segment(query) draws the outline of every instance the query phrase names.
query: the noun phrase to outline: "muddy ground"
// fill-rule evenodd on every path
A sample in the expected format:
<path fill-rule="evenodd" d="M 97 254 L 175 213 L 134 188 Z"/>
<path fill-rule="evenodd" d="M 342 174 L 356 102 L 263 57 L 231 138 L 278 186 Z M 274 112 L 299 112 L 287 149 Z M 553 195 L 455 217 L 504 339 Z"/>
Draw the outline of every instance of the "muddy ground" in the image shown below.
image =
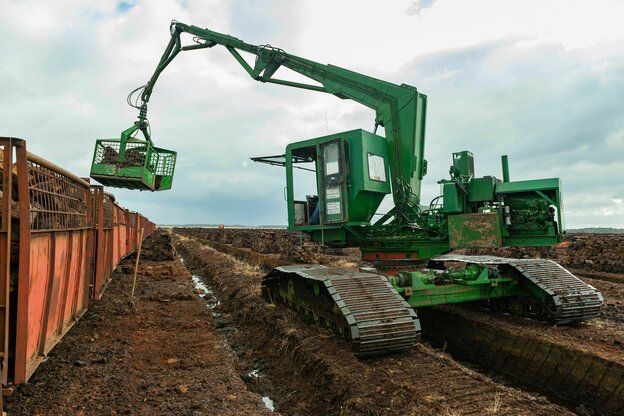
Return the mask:
<path fill-rule="evenodd" d="M 507 380 L 547 394 L 556 401 L 562 401 L 569 408 L 585 414 L 621 414 L 624 410 L 624 307 L 624 275 L 605 271 L 624 263 L 624 257 L 617 255 L 617 249 L 624 254 L 624 237 L 611 235 L 573 236 L 556 248 L 504 249 L 489 253 L 513 257 L 542 257 L 554 259 L 571 268 L 581 278 L 601 290 L 605 297 L 605 306 L 600 317 L 584 324 L 571 326 L 557 326 L 489 311 L 481 307 L 447 307 L 422 312 L 423 336 L 426 341 L 451 353 L 454 358 L 491 374 L 504 376 Z M 290 248 L 294 237 L 281 230 L 215 229 L 175 229 L 180 233 L 267 270 L 279 264 L 300 261 L 301 250 L 305 250 L 307 258 L 314 262 L 354 268 L 362 264 L 352 252 L 339 253 L 317 247 L 304 246 L 295 251 Z M 583 267 L 575 269 L 570 266 Z"/>
<path fill-rule="evenodd" d="M 278 230 L 178 229 L 172 234 L 162 231 L 148 241 L 139 272 L 135 309 L 129 304 L 134 258 L 124 259 L 100 302 L 96 301 L 30 379 L 5 401 L 9 415 L 51 414 L 196 414 L 217 415 L 270 413 L 267 397 L 271 397 L 276 413 L 292 415 L 514 415 L 619 414 L 619 395 L 624 389 L 616 377 L 624 362 L 624 276 L 617 269 L 624 258 L 612 253 L 624 240 L 580 238 L 554 249 L 515 252 L 519 256 L 552 257 L 577 270 L 578 275 L 604 292 L 607 304 L 600 319 L 575 327 L 554 327 L 473 307 L 449 307 L 421 314 L 426 342 L 405 353 L 382 358 L 356 359 L 347 343 L 305 321 L 282 306 L 268 303 L 259 296 L 261 275 L 278 264 L 310 262 L 353 268 L 361 265 L 357 251 L 320 248 L 298 236 Z M 584 372 L 572 387 L 575 366 Z M 594 378 L 603 384 L 586 386 Z M 600 260 L 604 251 L 608 261 Z"/>
<path fill-rule="evenodd" d="M 249 259 L 255 258 L 255 266 L 187 237 L 176 237 L 176 247 L 194 273 L 204 276 L 223 300 L 222 310 L 228 314 L 228 324 L 235 328 L 229 338 L 230 343 L 243 349 L 239 355 L 260 368 L 264 378 L 264 387 L 276 400 L 277 409 L 285 414 L 302 415 L 330 414 L 411 415 L 464 415 L 501 414 L 534 415 L 571 414 L 566 408 L 550 402 L 545 397 L 505 386 L 454 361 L 447 355 L 424 344 L 406 353 L 387 357 L 363 360 L 354 358 L 347 343 L 337 339 L 326 331 L 301 321 L 287 309 L 266 302 L 259 295 L 262 258 L 272 259 L 261 254 L 249 255 Z"/>
<path fill-rule="evenodd" d="M 260 395 L 250 392 L 239 374 L 236 357 L 215 329 L 215 322 L 204 300 L 196 295 L 188 272 L 178 259 L 168 261 L 167 243 L 156 244 L 156 250 L 150 250 L 148 241 L 137 279 L 134 309 L 130 304 L 134 256 L 123 260 L 100 301 L 91 303 L 88 311 L 55 348 L 27 384 L 18 387 L 14 395 L 5 399 L 5 409 L 9 415 L 152 415 L 156 414 L 187 415 L 236 415 L 269 413 Z M 163 240 L 162 233 L 152 238 Z"/>

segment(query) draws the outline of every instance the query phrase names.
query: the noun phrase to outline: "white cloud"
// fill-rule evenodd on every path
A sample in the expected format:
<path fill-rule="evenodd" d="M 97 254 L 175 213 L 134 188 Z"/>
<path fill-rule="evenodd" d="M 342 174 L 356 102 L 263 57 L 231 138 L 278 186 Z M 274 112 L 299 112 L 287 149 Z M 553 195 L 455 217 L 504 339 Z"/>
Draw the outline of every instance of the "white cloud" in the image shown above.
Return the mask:
<path fill-rule="evenodd" d="M 255 44 L 271 43 L 291 53 L 325 63 L 331 63 L 395 82 L 413 84 L 429 96 L 426 154 L 430 170 L 423 186 L 424 203 L 439 192 L 436 180 L 446 176 L 451 152 L 468 148 L 476 154 L 478 175 L 499 173 L 499 154 L 510 153 L 513 178 L 556 176 L 563 177 L 568 226 L 603 225 L 621 226 L 623 187 L 612 174 L 623 170 L 624 117 L 621 113 L 621 92 L 624 87 L 624 30 L 618 19 L 623 14 L 624 2 L 536 1 L 379 1 L 255 1 L 137 1 L 121 11 L 116 1 L 61 0 L 53 2 L 0 0 L 0 34 L 5 42 L 0 70 L 0 124 L 3 134 L 26 138 L 30 150 L 86 176 L 95 138 L 114 137 L 134 121 L 137 112 L 124 104 L 127 92 L 148 80 L 169 39 L 168 26 L 172 18 L 232 35 Z M 247 162 L 249 156 L 281 153 L 286 143 L 353 128 L 372 129 L 374 114 L 362 106 L 327 95 L 255 83 L 222 47 L 182 53 L 161 76 L 149 107 L 156 144 L 180 151 L 174 189 L 168 193 L 152 194 L 115 191 L 122 203 L 162 222 L 285 223 L 283 170 Z"/>
<path fill-rule="evenodd" d="M 430 8 L 433 4 L 435 0 L 414 0 L 416 1 L 412 1 L 411 5 L 407 8 L 406 13 L 409 15 L 418 15 L 425 9 Z"/>

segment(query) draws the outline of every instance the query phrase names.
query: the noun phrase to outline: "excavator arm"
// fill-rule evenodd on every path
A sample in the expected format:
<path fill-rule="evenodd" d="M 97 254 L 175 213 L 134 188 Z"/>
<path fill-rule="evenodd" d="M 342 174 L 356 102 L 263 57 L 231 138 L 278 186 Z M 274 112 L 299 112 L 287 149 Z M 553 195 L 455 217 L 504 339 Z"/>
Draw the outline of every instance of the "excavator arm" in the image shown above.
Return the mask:
<path fill-rule="evenodd" d="M 331 94 L 342 99 L 350 99 L 376 111 L 375 126 L 384 126 L 389 152 L 389 163 L 395 207 L 401 207 L 401 216 L 397 216 L 397 220 L 411 221 L 418 212 L 420 200 L 421 181 L 426 172 L 426 162 L 424 158 L 424 142 L 426 111 L 426 96 L 417 92 L 416 88 L 405 84 L 398 85 L 335 66 L 322 64 L 293 55 L 269 45 L 252 45 L 228 35 L 173 21 L 170 28 L 171 38 L 153 74 L 147 83 L 135 91 L 140 94 L 140 103 L 135 104 L 140 110 L 138 126 L 145 134 L 147 130 L 147 105 L 159 76 L 180 52 L 213 47 L 217 45 L 224 46 L 252 78 L 258 81 Z M 273 78 L 279 67 L 285 67 L 321 84 L 314 85 Z M 246 61 L 241 52 L 249 53 L 256 56 L 253 66 Z M 182 34 L 192 35 L 192 43 L 183 45 Z"/>

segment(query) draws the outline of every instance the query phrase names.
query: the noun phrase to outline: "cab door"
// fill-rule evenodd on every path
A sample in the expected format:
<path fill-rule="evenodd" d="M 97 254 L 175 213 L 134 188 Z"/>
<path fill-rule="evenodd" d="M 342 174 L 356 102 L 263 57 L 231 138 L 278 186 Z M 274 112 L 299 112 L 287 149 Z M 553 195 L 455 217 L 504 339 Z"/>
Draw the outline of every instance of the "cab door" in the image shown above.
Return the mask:
<path fill-rule="evenodd" d="M 321 189 L 321 193 L 323 200 L 323 224 L 330 224 L 346 222 L 348 218 L 346 210 L 347 200 L 347 166 L 345 158 L 344 141 L 340 139 L 324 143 L 320 145 L 321 158 L 322 162 Z"/>

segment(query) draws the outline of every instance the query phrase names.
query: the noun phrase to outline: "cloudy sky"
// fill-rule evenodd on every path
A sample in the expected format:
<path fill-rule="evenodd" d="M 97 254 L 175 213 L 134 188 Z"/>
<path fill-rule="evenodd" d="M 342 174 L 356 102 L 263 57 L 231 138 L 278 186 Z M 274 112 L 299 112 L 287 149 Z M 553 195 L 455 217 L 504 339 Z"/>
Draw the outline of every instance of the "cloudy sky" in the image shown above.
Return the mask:
<path fill-rule="evenodd" d="M 127 93 L 148 80 L 169 38 L 168 25 L 172 19 L 230 34 L 254 44 L 272 44 L 299 56 L 344 67 L 393 82 L 412 84 L 429 97 L 426 152 L 430 167 L 423 186 L 423 200 L 428 201 L 440 191 L 435 181 L 447 177 L 453 151 L 470 150 L 475 154 L 477 175 L 500 175 L 500 154 L 509 154 L 512 180 L 559 176 L 563 182 L 567 227 L 598 226 L 624 227 L 624 37 L 623 1 L 467 1 L 463 0 L 375 1 L 274 0 L 257 1 L 175 0 L 144 1 L 64 0 L 46 1 L 0 0 L 0 40 L 4 56 L 0 63 L 0 135 L 27 138 L 29 150 L 87 177 L 95 139 L 115 137 L 135 120 L 136 111 L 125 104 Z M 285 224 L 287 211 L 283 200 L 284 172 L 279 168 L 249 162 L 248 157 L 282 153 L 286 143 L 355 128 L 373 129 L 374 112 L 331 96 L 253 82 L 222 47 L 182 53 L 161 77 L 150 102 L 150 116 L 155 144 L 179 151 L 173 191 L 153 193 L 113 190 L 122 205 L 142 212 L 159 223 Z"/>

